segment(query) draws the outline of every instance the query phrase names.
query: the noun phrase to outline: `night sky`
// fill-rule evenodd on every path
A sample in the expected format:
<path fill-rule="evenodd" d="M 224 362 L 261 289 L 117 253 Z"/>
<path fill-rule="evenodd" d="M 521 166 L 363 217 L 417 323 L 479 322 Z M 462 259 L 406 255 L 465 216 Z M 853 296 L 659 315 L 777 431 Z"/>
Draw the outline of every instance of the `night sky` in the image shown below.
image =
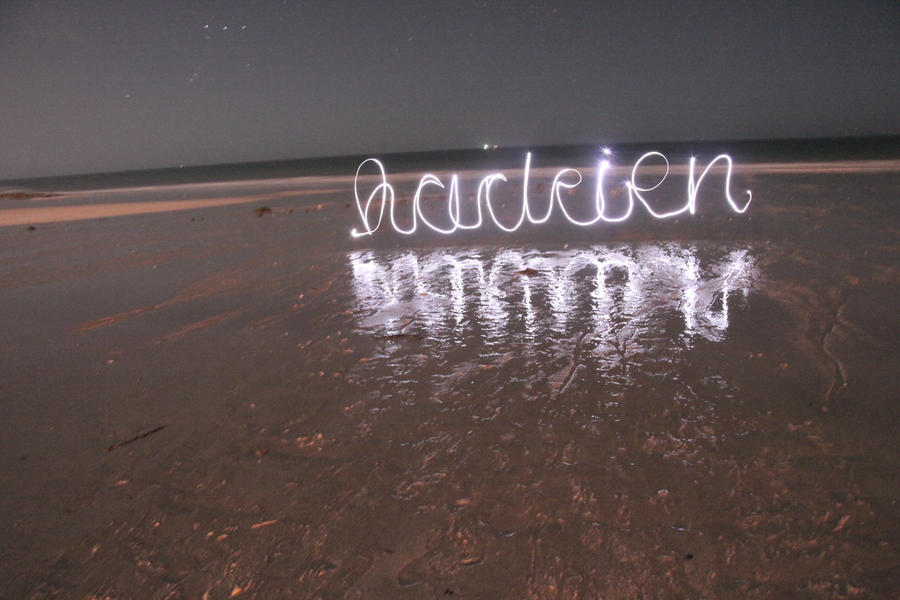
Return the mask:
<path fill-rule="evenodd" d="M 0 179 L 148 168 L 366 153 L 523 145 L 900 134 L 900 10 L 896 2 L 601 3 L 579 2 L 161 2 L 13 1 L 0 1 Z"/>

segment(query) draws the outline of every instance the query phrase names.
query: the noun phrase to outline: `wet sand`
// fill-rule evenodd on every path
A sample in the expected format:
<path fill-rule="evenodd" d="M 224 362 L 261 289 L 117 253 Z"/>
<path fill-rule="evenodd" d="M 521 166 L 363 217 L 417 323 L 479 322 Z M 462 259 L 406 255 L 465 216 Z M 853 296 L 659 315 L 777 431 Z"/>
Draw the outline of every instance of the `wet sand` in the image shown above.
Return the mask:
<path fill-rule="evenodd" d="M 881 161 L 867 165 L 769 165 L 737 170 L 735 182 L 754 191 L 754 203 L 744 217 L 726 213 L 714 193 L 704 198 L 696 217 L 659 222 L 637 216 L 626 224 L 579 229 L 557 223 L 514 232 L 478 231 L 449 238 L 426 234 L 411 240 L 386 231 L 372 239 L 350 240 L 358 221 L 349 177 L 111 190 L 0 201 L 0 304 L 3 308 L 0 412 L 0 598 L 677 598 L 891 598 L 900 587 L 897 414 L 900 171 Z M 549 188 L 548 171 L 536 173 L 532 185 Z"/>

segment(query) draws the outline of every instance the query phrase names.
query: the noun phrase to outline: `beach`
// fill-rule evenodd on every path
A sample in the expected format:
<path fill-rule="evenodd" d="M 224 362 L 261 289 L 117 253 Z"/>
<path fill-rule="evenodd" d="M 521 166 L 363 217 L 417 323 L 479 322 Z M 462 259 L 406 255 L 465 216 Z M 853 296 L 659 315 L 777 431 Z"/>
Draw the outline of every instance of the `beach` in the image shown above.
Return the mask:
<path fill-rule="evenodd" d="M 737 165 L 734 189 L 753 188 L 753 202 L 743 215 L 727 210 L 714 178 L 704 186 L 697 212 L 659 221 L 639 213 L 624 223 L 580 227 L 553 220 L 509 233 L 495 228 L 405 236 L 384 226 L 371 236 L 350 237 L 360 225 L 352 174 L 36 193 L 13 189 L 0 199 L 0 305 L 3 309 L 0 407 L 0 597 L 19 598 L 772 598 L 890 598 L 900 586 L 897 417 L 900 160 Z M 499 218 L 515 217 L 521 171 L 509 170 L 508 194 L 497 196 Z M 533 195 L 548 196 L 557 165 L 542 165 L 531 174 Z M 420 172 L 392 174 L 399 198 L 411 198 Z M 481 172 L 461 174 L 462 197 L 471 204 Z M 436 213 L 443 196 L 431 188 Z"/>

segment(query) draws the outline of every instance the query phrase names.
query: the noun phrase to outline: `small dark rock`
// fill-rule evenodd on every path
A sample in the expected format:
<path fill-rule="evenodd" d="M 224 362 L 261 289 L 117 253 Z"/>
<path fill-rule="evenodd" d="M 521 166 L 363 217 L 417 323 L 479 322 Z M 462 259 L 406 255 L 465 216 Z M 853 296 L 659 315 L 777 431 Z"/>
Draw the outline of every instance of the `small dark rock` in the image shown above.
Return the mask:
<path fill-rule="evenodd" d="M 32 225 L 30 225 L 25 229 L 28 231 L 32 231 L 36 230 L 36 227 Z"/>
<path fill-rule="evenodd" d="M 267 214 L 272 214 L 272 209 L 267 206 L 263 206 L 254 209 L 254 213 L 257 217 L 261 217 Z"/>

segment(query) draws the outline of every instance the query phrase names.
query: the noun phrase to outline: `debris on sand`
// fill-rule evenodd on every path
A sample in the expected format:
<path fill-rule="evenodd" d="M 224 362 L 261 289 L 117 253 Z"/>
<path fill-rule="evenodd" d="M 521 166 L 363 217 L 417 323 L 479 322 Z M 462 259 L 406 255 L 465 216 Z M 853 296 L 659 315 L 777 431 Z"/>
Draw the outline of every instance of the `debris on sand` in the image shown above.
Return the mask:
<path fill-rule="evenodd" d="M 136 441 L 147 437 L 164 429 L 167 426 L 164 424 L 134 436 L 126 440 L 117 443 L 107 447 L 106 451 L 109 452 L 116 449 Z"/>
<path fill-rule="evenodd" d="M 272 209 L 267 206 L 263 206 L 254 209 L 254 213 L 257 217 L 261 217 L 267 214 L 272 214 Z"/>
<path fill-rule="evenodd" d="M 382 340 L 413 339 L 420 339 L 423 337 L 419 334 L 413 333 L 395 333 L 393 334 L 389 334 L 381 335 L 377 336 L 377 339 Z"/>
<path fill-rule="evenodd" d="M 836 533 L 844 529 L 850 520 L 850 515 L 844 515 L 839 521 L 836 527 L 831 532 Z"/>
<path fill-rule="evenodd" d="M 29 200 L 55 198 L 61 194 L 53 193 L 23 192 L 24 191 L 14 191 L 12 192 L 8 192 L 0 193 L 0 200 Z"/>

